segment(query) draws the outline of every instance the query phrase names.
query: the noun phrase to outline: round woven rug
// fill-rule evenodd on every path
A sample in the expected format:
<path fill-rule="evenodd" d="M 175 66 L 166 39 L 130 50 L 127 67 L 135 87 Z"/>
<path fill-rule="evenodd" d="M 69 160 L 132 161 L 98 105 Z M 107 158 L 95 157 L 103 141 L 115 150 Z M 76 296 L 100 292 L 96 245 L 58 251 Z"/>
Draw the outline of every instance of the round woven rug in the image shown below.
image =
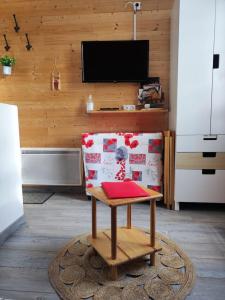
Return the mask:
<path fill-rule="evenodd" d="M 66 245 L 57 255 L 51 263 L 49 267 L 49 278 L 53 287 L 61 298 L 65 300 L 87 299 L 102 300 L 143 300 L 147 299 L 164 300 L 184 299 L 190 292 L 193 287 L 195 279 L 195 272 L 192 263 L 186 254 L 172 241 L 161 234 L 157 233 L 157 242 L 161 245 L 162 250 L 156 254 L 156 266 L 150 266 L 149 255 L 122 265 L 118 267 L 118 278 L 115 282 L 110 279 L 110 269 L 99 255 L 93 249 L 87 241 L 86 235 L 77 236 Z M 146 230 L 146 234 L 150 233 Z"/>

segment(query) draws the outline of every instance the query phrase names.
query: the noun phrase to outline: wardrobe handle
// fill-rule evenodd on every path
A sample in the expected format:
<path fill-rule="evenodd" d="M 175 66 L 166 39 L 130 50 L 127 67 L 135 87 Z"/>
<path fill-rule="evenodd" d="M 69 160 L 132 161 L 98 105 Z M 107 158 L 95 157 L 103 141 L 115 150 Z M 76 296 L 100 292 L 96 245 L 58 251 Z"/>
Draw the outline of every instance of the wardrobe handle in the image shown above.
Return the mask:
<path fill-rule="evenodd" d="M 215 175 L 216 174 L 216 170 L 214 169 L 202 169 L 202 175 Z"/>
<path fill-rule="evenodd" d="M 216 152 L 203 152 L 202 155 L 204 157 L 216 157 Z"/>
<path fill-rule="evenodd" d="M 204 137 L 203 135 L 203 140 L 217 140 L 217 135 L 205 135 Z"/>
<path fill-rule="evenodd" d="M 213 57 L 213 69 L 219 69 L 219 61 L 220 55 L 218 54 L 214 54 Z"/>

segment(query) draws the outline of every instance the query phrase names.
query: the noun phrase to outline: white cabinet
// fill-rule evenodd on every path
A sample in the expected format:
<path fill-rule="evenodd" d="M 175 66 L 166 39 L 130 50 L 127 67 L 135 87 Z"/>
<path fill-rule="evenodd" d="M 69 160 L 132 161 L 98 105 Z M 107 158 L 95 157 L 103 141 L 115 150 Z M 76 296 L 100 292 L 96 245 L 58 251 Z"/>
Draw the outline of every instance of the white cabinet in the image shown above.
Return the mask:
<path fill-rule="evenodd" d="M 14 105 L 0 104 L 0 244 L 10 232 L 11 234 L 11 225 L 15 230 L 15 223 L 23 217 L 23 207 L 22 190 L 21 167 L 21 161 L 20 144 L 19 135 L 18 114 L 17 107 Z"/>
<path fill-rule="evenodd" d="M 170 87 L 170 128 L 176 132 L 176 144 L 175 163 L 178 156 L 179 152 L 188 153 L 196 153 L 196 157 L 200 157 L 206 152 L 213 152 L 215 157 L 215 161 L 219 161 L 216 156 L 218 152 L 225 152 L 225 0 L 175 0 L 171 16 L 171 64 Z M 204 165 L 207 165 L 207 156 L 212 154 L 206 154 L 202 160 L 203 165 L 198 163 L 199 171 L 192 167 L 182 168 L 175 164 L 175 203 L 177 208 L 180 202 L 225 202 L 225 184 L 216 189 L 216 182 L 220 184 L 225 181 L 225 171 L 221 170 L 217 170 L 211 171 L 213 167 L 213 162 L 209 170 L 204 171 Z M 216 197 L 205 197 L 210 190 L 217 190 Z M 187 195 L 182 195 L 182 191 L 186 194 L 191 187 L 193 187 L 192 192 Z M 204 186 L 205 192 L 203 193 L 199 190 Z M 214 166 L 219 166 L 216 162 Z"/>

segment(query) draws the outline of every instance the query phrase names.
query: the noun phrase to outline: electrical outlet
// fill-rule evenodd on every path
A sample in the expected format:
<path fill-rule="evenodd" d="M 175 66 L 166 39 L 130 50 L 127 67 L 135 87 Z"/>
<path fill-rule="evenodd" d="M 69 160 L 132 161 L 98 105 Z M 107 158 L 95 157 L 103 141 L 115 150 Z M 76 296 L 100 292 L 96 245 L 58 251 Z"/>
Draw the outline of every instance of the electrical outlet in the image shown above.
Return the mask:
<path fill-rule="evenodd" d="M 133 2 L 133 7 L 134 11 L 140 11 L 141 9 L 141 2 Z"/>

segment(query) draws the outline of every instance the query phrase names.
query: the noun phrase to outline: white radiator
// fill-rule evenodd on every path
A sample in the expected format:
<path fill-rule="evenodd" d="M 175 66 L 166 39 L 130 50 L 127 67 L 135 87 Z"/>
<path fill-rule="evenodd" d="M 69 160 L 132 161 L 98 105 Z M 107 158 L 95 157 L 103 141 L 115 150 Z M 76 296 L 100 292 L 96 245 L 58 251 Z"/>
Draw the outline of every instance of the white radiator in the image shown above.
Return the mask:
<path fill-rule="evenodd" d="M 81 160 L 81 150 L 78 148 L 22 148 L 22 180 L 24 185 L 58 185 L 73 186 L 77 186 L 82 184 Z"/>

